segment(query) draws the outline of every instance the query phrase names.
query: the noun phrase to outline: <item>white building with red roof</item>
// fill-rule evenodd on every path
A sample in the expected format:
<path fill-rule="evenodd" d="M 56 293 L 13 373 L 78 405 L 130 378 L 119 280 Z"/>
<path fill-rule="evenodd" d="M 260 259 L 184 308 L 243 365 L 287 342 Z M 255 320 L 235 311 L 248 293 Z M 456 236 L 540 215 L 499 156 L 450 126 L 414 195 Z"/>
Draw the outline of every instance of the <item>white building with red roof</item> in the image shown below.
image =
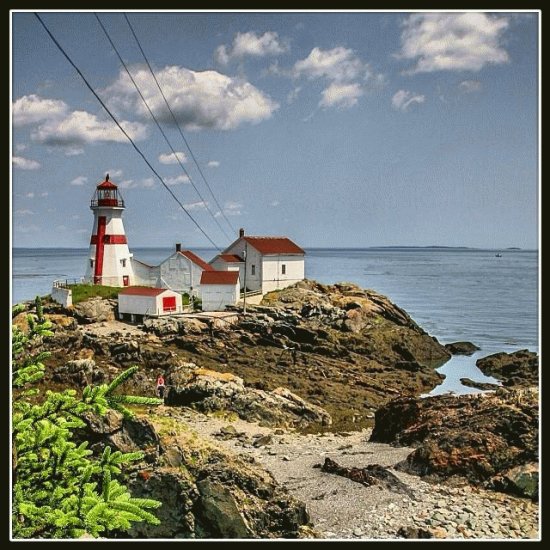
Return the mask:
<path fill-rule="evenodd" d="M 234 270 L 226 271 L 218 271 L 213 270 L 209 271 L 203 271 L 200 282 L 200 291 L 202 302 L 202 311 L 223 311 L 226 305 L 235 305 L 238 301 L 240 297 L 240 291 L 239 272 Z"/>
<path fill-rule="evenodd" d="M 201 276 L 204 271 L 213 271 L 214 268 L 194 253 L 189 250 L 182 250 L 180 244 L 178 243 L 174 252 L 157 266 L 150 266 L 138 260 L 133 259 L 133 268 L 135 277 L 137 284 L 147 286 L 152 286 L 160 288 L 168 288 L 181 293 L 198 296 L 200 295 L 200 284 Z"/>
<path fill-rule="evenodd" d="M 217 269 L 226 271 L 239 269 L 240 282 L 243 289 L 246 281 L 246 287 L 250 292 L 259 290 L 263 293 L 287 287 L 305 278 L 305 251 L 286 236 L 245 236 L 244 229 L 240 229 L 238 239 L 211 261 L 210 265 Z"/>
<path fill-rule="evenodd" d="M 133 322 L 141 319 L 146 316 L 154 316 L 152 317 L 181 313 L 183 310 L 181 294 L 170 289 L 134 286 L 122 289 L 118 295 L 118 314 L 120 319 L 128 318 Z"/>

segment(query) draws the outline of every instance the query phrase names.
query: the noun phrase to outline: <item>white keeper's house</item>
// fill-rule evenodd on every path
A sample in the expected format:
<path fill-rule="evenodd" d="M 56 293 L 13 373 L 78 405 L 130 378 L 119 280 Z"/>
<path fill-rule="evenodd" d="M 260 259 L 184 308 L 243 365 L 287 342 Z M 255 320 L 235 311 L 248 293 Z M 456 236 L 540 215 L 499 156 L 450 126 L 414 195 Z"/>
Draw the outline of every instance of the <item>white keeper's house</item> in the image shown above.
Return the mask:
<path fill-rule="evenodd" d="M 287 237 L 281 236 L 246 236 L 243 228 L 239 229 L 239 238 L 209 262 L 215 270 L 226 271 L 239 270 L 240 288 L 244 288 L 245 282 L 248 291 L 260 291 L 264 293 L 287 287 L 305 278 L 305 251 Z"/>

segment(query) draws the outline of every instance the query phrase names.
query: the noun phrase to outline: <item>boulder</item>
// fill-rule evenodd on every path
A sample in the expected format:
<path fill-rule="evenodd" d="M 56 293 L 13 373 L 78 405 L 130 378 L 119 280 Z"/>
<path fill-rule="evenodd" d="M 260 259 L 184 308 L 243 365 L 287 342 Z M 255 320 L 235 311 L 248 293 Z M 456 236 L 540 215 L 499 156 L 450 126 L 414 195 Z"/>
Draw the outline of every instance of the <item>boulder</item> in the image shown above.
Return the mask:
<path fill-rule="evenodd" d="M 105 379 L 105 373 L 96 364 L 92 359 L 79 359 L 69 361 L 64 365 L 57 368 L 52 375 L 53 380 L 57 382 L 65 383 L 70 386 L 76 385 L 82 387 L 94 384 L 101 384 Z"/>
<path fill-rule="evenodd" d="M 401 398 L 391 401 L 375 412 L 375 426 L 369 440 L 400 445 L 412 445 L 418 447 L 405 460 L 397 465 L 398 469 L 423 476 L 428 475 L 444 479 L 456 475 L 464 477 L 473 483 L 481 484 L 510 468 L 538 460 L 538 390 L 534 388 L 512 390 L 499 388 L 494 393 L 456 396 L 443 395 L 423 399 Z"/>
<path fill-rule="evenodd" d="M 474 344 L 470 342 L 464 341 L 449 343 L 444 346 L 451 354 L 456 355 L 472 355 L 476 351 L 480 349 L 479 347 Z"/>
<path fill-rule="evenodd" d="M 231 411 L 237 413 L 240 418 L 251 421 L 259 421 L 272 426 L 282 426 L 331 425 L 331 416 L 322 408 L 307 402 L 295 394 L 284 388 L 278 388 L 272 392 L 246 387 L 242 378 L 229 374 L 198 368 L 191 370 L 186 366 L 182 369 L 171 373 L 166 380 L 169 387 L 164 403 L 173 406 L 188 406 L 205 413 L 220 411 Z"/>
<path fill-rule="evenodd" d="M 115 319 L 115 310 L 117 306 L 117 300 L 105 299 L 98 297 L 94 297 L 75 305 L 73 310 L 75 316 L 80 323 L 94 323 L 98 322 L 111 321 Z"/>
<path fill-rule="evenodd" d="M 539 467 L 538 463 L 528 463 L 528 464 L 517 466 L 504 472 L 490 480 L 488 486 L 501 491 L 517 495 L 517 496 L 529 498 L 535 501 L 538 500 L 539 490 Z"/>
<path fill-rule="evenodd" d="M 475 363 L 478 367 L 485 375 L 492 376 L 502 381 L 503 386 L 514 386 L 525 387 L 538 385 L 539 381 L 539 362 L 538 355 L 534 352 L 525 349 L 510 353 L 501 352 L 480 359 Z"/>

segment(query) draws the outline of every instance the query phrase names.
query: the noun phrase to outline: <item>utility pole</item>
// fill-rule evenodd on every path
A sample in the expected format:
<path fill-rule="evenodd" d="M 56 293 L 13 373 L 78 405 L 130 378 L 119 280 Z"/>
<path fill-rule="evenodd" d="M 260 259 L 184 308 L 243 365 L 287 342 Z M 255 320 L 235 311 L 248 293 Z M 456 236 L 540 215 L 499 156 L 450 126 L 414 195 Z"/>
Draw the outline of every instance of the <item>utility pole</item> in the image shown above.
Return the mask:
<path fill-rule="evenodd" d="M 247 244 L 245 240 L 245 247 L 243 252 L 244 264 L 244 286 L 243 307 L 243 314 L 246 314 L 246 285 L 247 263 Z"/>

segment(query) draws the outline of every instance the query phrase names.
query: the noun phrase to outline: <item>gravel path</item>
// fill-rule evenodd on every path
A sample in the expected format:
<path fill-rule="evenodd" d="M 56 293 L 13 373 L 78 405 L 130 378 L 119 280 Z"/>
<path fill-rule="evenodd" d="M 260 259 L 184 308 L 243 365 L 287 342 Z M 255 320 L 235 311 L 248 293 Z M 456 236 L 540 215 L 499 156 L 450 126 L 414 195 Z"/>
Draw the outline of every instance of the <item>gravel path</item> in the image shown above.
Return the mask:
<path fill-rule="evenodd" d="M 239 453 L 248 455 L 261 464 L 297 498 L 305 502 L 316 530 L 326 539 L 397 539 L 399 528 L 411 528 L 410 536 L 418 537 L 418 528 L 431 532 L 432 537 L 450 539 L 539 539 L 539 518 L 538 505 L 526 500 L 466 485 L 434 484 L 423 481 L 418 477 L 390 470 L 413 491 L 413 498 L 389 490 L 378 485 L 368 487 L 337 475 L 325 473 L 318 466 L 328 457 L 345 467 L 362 467 L 375 463 L 390 468 L 409 454 L 412 449 L 368 442 L 370 430 L 349 433 L 302 435 L 292 432 L 267 428 L 239 420 L 230 422 L 180 410 L 177 415 L 201 435 L 212 438 L 217 444 Z"/>

